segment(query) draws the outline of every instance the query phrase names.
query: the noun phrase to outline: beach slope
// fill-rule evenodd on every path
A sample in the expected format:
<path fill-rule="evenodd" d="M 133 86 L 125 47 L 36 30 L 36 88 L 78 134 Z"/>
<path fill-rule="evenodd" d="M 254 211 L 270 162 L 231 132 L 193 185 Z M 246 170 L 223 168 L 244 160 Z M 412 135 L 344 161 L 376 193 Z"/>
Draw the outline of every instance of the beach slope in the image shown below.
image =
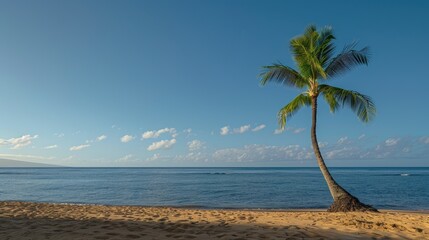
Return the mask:
<path fill-rule="evenodd" d="M 283 239 L 429 239 L 429 213 L 419 212 L 385 211 L 379 213 L 329 213 L 321 211 L 268 211 L 246 210 L 210 210 L 157 207 L 79 205 L 53 204 L 18 202 L 0 202 L 0 239 L 138 239 Z"/>

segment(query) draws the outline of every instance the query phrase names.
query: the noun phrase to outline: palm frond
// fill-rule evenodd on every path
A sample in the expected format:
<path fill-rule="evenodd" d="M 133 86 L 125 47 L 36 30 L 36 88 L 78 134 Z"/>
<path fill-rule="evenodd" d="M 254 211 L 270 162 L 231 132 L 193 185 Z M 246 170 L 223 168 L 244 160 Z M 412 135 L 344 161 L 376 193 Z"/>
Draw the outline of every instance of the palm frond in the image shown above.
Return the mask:
<path fill-rule="evenodd" d="M 323 36 L 319 34 L 315 26 L 309 26 L 303 35 L 293 38 L 290 42 L 290 48 L 293 53 L 295 62 L 296 62 L 301 73 L 303 77 L 315 79 L 319 77 L 326 78 L 327 76 L 321 63 L 318 56 L 324 56 L 319 53 L 324 51 L 320 49 L 320 37 L 324 38 L 323 42 L 330 38 L 328 31 L 322 32 Z M 328 47 L 329 51 L 329 44 L 325 42 L 325 47 Z"/>
<path fill-rule="evenodd" d="M 302 93 L 295 98 L 278 112 L 278 117 L 280 128 L 283 129 L 285 128 L 287 118 L 292 116 L 294 114 L 303 106 L 307 106 L 311 105 L 311 99 L 307 94 L 303 93 Z"/>
<path fill-rule="evenodd" d="M 347 90 L 331 86 L 325 84 L 319 85 L 319 93 L 323 94 L 328 102 L 332 110 L 336 110 L 340 106 L 348 105 L 357 115 L 360 120 L 364 122 L 368 122 L 374 118 L 376 112 L 376 108 L 370 97 L 355 91 Z"/>
<path fill-rule="evenodd" d="M 333 114 L 340 106 L 334 95 L 329 93 L 323 93 L 323 96 L 326 101 L 328 104 L 330 108 L 330 110 Z"/>
<path fill-rule="evenodd" d="M 326 67 L 329 61 L 332 57 L 332 55 L 335 49 L 335 47 L 332 41 L 333 40 L 335 39 L 332 28 L 328 26 L 320 30 L 319 37 L 317 45 L 318 45 L 317 54 L 317 58 L 319 59 L 320 65 L 324 68 Z"/>
<path fill-rule="evenodd" d="M 297 87 L 302 88 L 306 86 L 307 82 L 298 72 L 291 68 L 287 66 L 280 64 L 274 64 L 270 66 L 264 66 L 263 68 L 263 72 L 260 74 L 261 78 L 261 84 L 264 85 L 271 81 L 274 81 L 279 83 Z"/>
<path fill-rule="evenodd" d="M 303 36 L 301 37 L 292 39 L 290 42 L 290 46 L 292 53 L 293 51 L 294 58 L 299 70 L 303 77 L 308 78 L 313 76 L 313 72 L 311 66 L 311 53 L 309 47 L 309 42 Z"/>
<path fill-rule="evenodd" d="M 325 71 L 330 78 L 334 77 L 338 75 L 342 74 L 356 66 L 361 65 L 368 65 L 369 57 L 369 47 L 365 47 L 360 50 L 355 50 L 354 47 L 356 47 L 356 43 L 353 43 L 346 46 L 343 51 L 330 61 Z"/>

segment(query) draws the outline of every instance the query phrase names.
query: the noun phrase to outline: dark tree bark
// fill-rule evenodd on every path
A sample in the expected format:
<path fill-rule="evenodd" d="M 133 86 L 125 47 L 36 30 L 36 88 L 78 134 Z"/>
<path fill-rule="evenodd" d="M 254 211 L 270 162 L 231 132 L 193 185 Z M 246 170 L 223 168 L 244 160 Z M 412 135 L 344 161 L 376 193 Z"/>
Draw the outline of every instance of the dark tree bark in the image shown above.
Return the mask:
<path fill-rule="evenodd" d="M 319 148 L 316 132 L 317 116 L 317 96 L 312 96 L 312 120 L 311 137 L 313 149 L 320 169 L 325 180 L 326 180 L 329 190 L 334 201 L 332 205 L 328 209 L 329 212 L 338 212 L 361 211 L 368 211 L 377 212 L 377 210 L 371 206 L 362 203 L 355 197 L 349 193 L 336 182 L 331 175 L 325 163 Z"/>

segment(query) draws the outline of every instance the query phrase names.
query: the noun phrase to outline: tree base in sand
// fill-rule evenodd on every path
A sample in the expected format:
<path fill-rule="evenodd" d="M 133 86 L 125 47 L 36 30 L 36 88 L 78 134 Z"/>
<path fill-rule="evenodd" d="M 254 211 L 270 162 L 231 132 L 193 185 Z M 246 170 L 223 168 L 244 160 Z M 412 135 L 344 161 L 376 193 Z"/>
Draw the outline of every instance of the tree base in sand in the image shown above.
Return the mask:
<path fill-rule="evenodd" d="M 378 210 L 369 205 L 364 204 L 362 203 L 356 198 L 352 196 L 345 196 L 343 197 L 338 199 L 334 201 L 334 203 L 329 207 L 327 211 L 330 212 L 378 212 Z"/>

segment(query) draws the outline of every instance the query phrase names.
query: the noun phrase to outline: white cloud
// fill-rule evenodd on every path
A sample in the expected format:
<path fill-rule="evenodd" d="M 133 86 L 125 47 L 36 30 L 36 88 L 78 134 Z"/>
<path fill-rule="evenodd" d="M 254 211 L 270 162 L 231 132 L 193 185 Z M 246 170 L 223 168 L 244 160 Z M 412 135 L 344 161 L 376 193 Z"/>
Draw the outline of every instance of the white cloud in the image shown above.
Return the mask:
<path fill-rule="evenodd" d="M 187 143 L 189 151 L 196 151 L 201 149 L 204 148 L 204 143 L 198 140 L 194 140 L 192 141 L 191 141 Z"/>
<path fill-rule="evenodd" d="M 65 134 L 63 133 L 54 133 L 54 137 L 55 136 L 59 138 L 61 138 L 65 136 Z"/>
<path fill-rule="evenodd" d="M 163 129 L 151 131 L 147 131 L 142 134 L 142 139 L 157 138 L 162 134 L 167 133 L 169 133 L 173 136 L 171 137 L 175 137 L 177 136 L 177 132 L 175 128 L 165 128 Z"/>
<path fill-rule="evenodd" d="M 121 128 L 116 125 L 112 125 L 111 127 L 112 129 L 116 129 L 116 130 L 120 131 L 123 129 Z"/>
<path fill-rule="evenodd" d="M 217 162 L 248 162 L 271 161 L 298 160 L 302 160 L 311 159 L 313 155 L 311 149 L 305 148 L 298 145 L 280 146 L 253 145 L 252 145 L 247 145 L 241 148 L 233 148 L 221 149 L 214 152 L 212 156 L 213 160 Z"/>
<path fill-rule="evenodd" d="M 108 137 L 106 135 L 102 135 L 98 137 L 97 136 L 97 141 L 102 141 L 106 139 Z"/>
<path fill-rule="evenodd" d="M 357 149 L 349 147 L 345 147 L 341 148 L 332 150 L 326 152 L 326 157 L 329 159 L 340 158 L 347 159 L 354 155 L 355 154 Z"/>
<path fill-rule="evenodd" d="M 146 158 L 146 161 L 155 161 L 159 159 L 161 159 L 161 157 L 159 153 L 157 153 L 152 156 L 148 158 Z"/>
<path fill-rule="evenodd" d="M 118 159 L 116 162 L 127 162 L 131 160 L 134 156 L 135 155 L 129 154 L 126 155 Z"/>
<path fill-rule="evenodd" d="M 207 162 L 209 161 L 209 155 L 205 153 L 201 152 L 189 152 L 188 154 L 184 155 L 176 155 L 173 159 L 174 161 L 181 162 L 192 162 L 196 163 Z"/>
<path fill-rule="evenodd" d="M 130 135 L 124 135 L 120 140 L 122 141 L 120 142 L 127 143 L 133 140 L 135 137 L 134 137 Z"/>
<path fill-rule="evenodd" d="M 294 129 L 293 132 L 294 134 L 298 134 L 304 131 L 306 129 L 304 128 L 296 128 L 298 129 Z"/>
<path fill-rule="evenodd" d="M 248 125 L 244 125 L 239 127 L 240 128 L 235 128 L 231 131 L 229 127 L 230 126 L 225 126 L 220 129 L 220 135 L 237 134 L 242 134 L 249 131 L 251 129 L 251 125 L 249 123 Z M 264 124 L 258 126 L 253 129 L 252 130 L 253 131 L 258 131 L 266 127 L 265 126 Z"/>
<path fill-rule="evenodd" d="M 341 137 L 337 142 L 337 144 L 341 144 L 348 143 L 348 138 L 346 135 L 345 137 Z"/>
<path fill-rule="evenodd" d="M 69 147 L 71 148 L 68 150 L 72 151 L 75 151 L 82 150 L 82 149 L 90 147 L 90 145 L 88 144 L 85 144 L 81 145 Z"/>
<path fill-rule="evenodd" d="M 79 130 L 73 133 L 71 134 L 73 135 L 77 135 L 81 133 L 81 130 Z"/>
<path fill-rule="evenodd" d="M 429 137 L 424 137 L 421 139 L 423 143 L 428 144 L 429 144 Z"/>
<path fill-rule="evenodd" d="M 394 159 L 392 158 L 406 159 L 410 158 L 415 159 L 423 159 L 427 157 L 429 153 L 429 148 L 426 147 L 422 138 L 413 137 L 403 138 L 388 138 L 381 142 L 375 144 L 371 144 L 367 142 L 359 141 L 353 141 L 344 137 L 342 141 L 339 140 L 337 143 L 324 148 L 323 152 L 327 159 L 347 159 L 351 160 L 360 159 Z"/>
<path fill-rule="evenodd" d="M 228 134 L 230 130 L 229 131 L 229 126 L 225 126 L 221 128 L 220 131 L 220 135 L 227 135 Z"/>
<path fill-rule="evenodd" d="M 254 132 L 259 131 L 265 128 L 267 126 L 264 124 L 260 124 L 262 125 L 257 126 L 251 130 Z"/>
<path fill-rule="evenodd" d="M 38 135 L 30 136 L 32 135 L 23 135 L 23 136 L 16 138 L 11 138 L 7 140 L 1 139 L 0 140 L 0 145 L 5 145 L 10 146 L 11 149 L 18 149 L 27 146 L 31 144 L 33 140 L 38 138 Z"/>
<path fill-rule="evenodd" d="M 284 132 L 284 129 L 274 129 L 276 130 L 272 133 L 275 134 L 280 134 Z"/>
<path fill-rule="evenodd" d="M 304 161 L 309 160 L 314 161 L 314 152 L 310 145 L 306 146 L 294 145 L 284 146 L 254 145 L 246 145 L 242 147 L 219 149 L 211 152 L 195 150 L 182 155 L 168 156 L 161 156 L 158 153 L 146 159 L 147 161 L 168 162 L 182 163 L 187 164 L 192 162 L 199 163 L 212 162 L 209 164 L 230 163 L 250 163 L 296 161 L 300 164 Z M 342 141 L 330 143 L 320 141 L 319 146 L 323 148 L 322 153 L 326 160 L 360 160 L 391 159 L 395 158 L 402 159 L 412 158 L 425 159 L 429 154 L 429 149 L 425 143 L 426 137 L 403 138 L 395 146 L 386 146 L 385 141 L 373 144 L 359 141 L 353 141 L 358 139 L 356 138 L 352 139 L 343 137 Z M 154 143 L 150 151 L 161 148 L 167 145 L 166 141 Z M 189 141 L 186 146 L 191 147 L 193 141 Z"/>
<path fill-rule="evenodd" d="M 250 125 L 244 125 L 242 126 L 238 127 L 240 128 L 236 128 L 232 131 L 237 134 L 241 134 L 246 132 L 250 130 Z"/>
<path fill-rule="evenodd" d="M 147 149 L 149 151 L 153 151 L 159 149 L 166 149 L 170 148 L 176 143 L 176 139 L 173 139 L 169 140 L 163 140 L 156 142 L 152 143 Z"/>
<path fill-rule="evenodd" d="M 85 143 L 90 144 L 88 143 L 100 142 L 106 139 L 108 137 L 105 135 L 100 135 L 102 136 L 98 136 L 95 140 L 86 140 Z"/>
<path fill-rule="evenodd" d="M 59 147 L 56 145 L 52 145 L 44 147 L 46 149 L 53 149 Z"/>
<path fill-rule="evenodd" d="M 389 138 L 385 141 L 385 145 L 388 146 L 393 146 L 397 144 L 399 142 L 400 138 Z"/>
<path fill-rule="evenodd" d="M 37 156 L 33 155 L 29 155 L 11 154 L 0 154 L 0 158 L 4 158 L 14 160 L 26 161 L 41 160 L 50 160 L 55 158 L 53 157 Z"/>
<path fill-rule="evenodd" d="M 182 132 L 186 134 L 186 138 L 188 138 L 192 136 L 196 136 L 197 135 L 192 133 L 192 129 L 190 128 L 186 128 L 188 129 L 184 129 Z M 173 138 L 177 137 L 177 133 L 176 136 L 172 136 L 172 138 Z"/>

